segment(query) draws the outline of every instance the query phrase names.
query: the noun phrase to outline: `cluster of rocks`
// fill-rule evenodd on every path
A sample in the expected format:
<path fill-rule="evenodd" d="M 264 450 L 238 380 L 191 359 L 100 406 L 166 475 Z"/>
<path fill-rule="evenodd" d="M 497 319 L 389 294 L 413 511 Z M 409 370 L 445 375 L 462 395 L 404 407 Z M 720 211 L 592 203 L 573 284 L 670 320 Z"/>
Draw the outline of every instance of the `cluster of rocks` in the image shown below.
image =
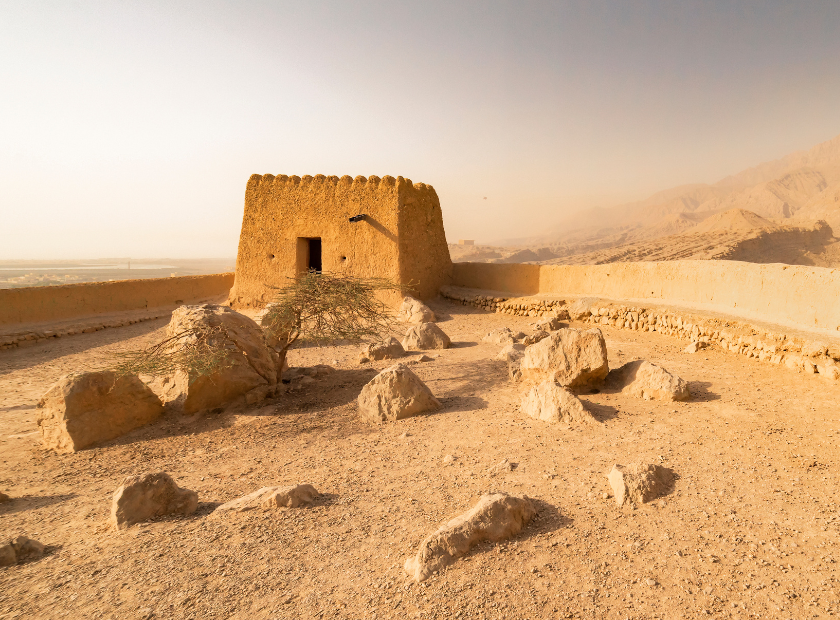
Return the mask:
<path fill-rule="evenodd" d="M 131 317 L 133 318 L 115 319 L 105 321 L 87 322 L 51 330 L 33 330 L 4 334 L 0 334 L 0 350 L 31 346 L 49 341 L 51 339 L 98 331 L 103 329 L 121 327 L 141 322 L 153 320 L 167 316 L 168 312 Z"/>
<path fill-rule="evenodd" d="M 207 304 L 196 306 L 183 306 L 174 311 L 165 336 L 182 345 L 191 345 L 201 333 L 209 333 L 214 347 L 224 352 L 224 361 L 210 373 L 188 372 L 180 369 L 169 375 L 146 381 L 135 375 L 118 375 L 112 371 L 102 371 L 75 373 L 61 377 L 40 400 L 38 422 L 45 447 L 61 452 L 72 452 L 119 436 L 154 421 L 167 409 L 186 414 L 190 414 L 227 405 L 239 398 L 251 405 L 274 394 L 281 379 L 283 362 L 277 352 L 266 341 L 263 330 L 251 319 L 224 306 Z"/>
<path fill-rule="evenodd" d="M 396 359 L 406 356 L 407 351 L 420 350 L 445 349 L 451 347 L 451 341 L 448 335 L 435 324 L 436 317 L 433 311 L 420 301 L 411 297 L 405 297 L 398 313 L 398 319 L 404 323 L 415 323 L 408 328 L 401 342 L 392 336 L 386 338 L 381 341 L 364 345 L 360 353 L 359 363 L 363 364 L 373 361 Z"/>
<path fill-rule="evenodd" d="M 38 559 L 44 555 L 45 546 L 39 542 L 31 539 L 25 536 L 18 536 L 4 543 L 0 544 L 0 566 L 7 566 L 22 562 Z"/>

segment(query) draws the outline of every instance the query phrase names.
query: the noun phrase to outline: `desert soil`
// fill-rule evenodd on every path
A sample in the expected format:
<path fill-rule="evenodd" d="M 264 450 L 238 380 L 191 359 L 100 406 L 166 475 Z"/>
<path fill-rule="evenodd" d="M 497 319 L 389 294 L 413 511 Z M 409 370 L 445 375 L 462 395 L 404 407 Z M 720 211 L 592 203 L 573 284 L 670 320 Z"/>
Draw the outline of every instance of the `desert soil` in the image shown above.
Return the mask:
<path fill-rule="evenodd" d="M 94 365 L 113 350 L 139 346 L 159 338 L 165 319 L 81 335 L 0 354 L 0 489 L 15 499 L 0 506 L 2 536 L 25 534 L 49 546 L 45 558 L 0 570 L 0 618 L 599 618 L 825 618 L 840 613 L 838 566 L 838 400 L 839 384 L 719 351 L 683 354 L 684 342 L 658 334 L 604 329 L 612 368 L 637 357 L 658 363 L 689 381 L 693 399 L 684 403 L 648 402 L 610 391 L 581 395 L 599 424 L 577 428 L 554 427 L 522 416 L 518 408 L 522 388 L 509 382 L 505 363 L 493 360 L 500 346 L 481 343 L 481 335 L 498 326 L 527 330 L 529 320 L 442 302 L 433 305 L 456 346 L 413 368 L 444 404 L 440 412 L 377 426 L 359 420 L 354 402 L 362 386 L 388 361 L 360 368 L 355 346 L 304 349 L 292 354 L 292 366 L 332 365 L 337 371 L 249 410 L 235 408 L 185 419 L 170 413 L 158 423 L 101 446 L 65 456 L 42 451 L 36 424 L 38 399 L 61 374 Z M 501 544 L 485 544 L 423 584 L 409 582 L 402 564 L 427 534 L 492 490 L 528 495 L 538 504 L 538 517 L 516 538 Z M 198 513 L 186 518 L 166 518 L 117 533 L 107 527 L 111 495 L 126 475 L 163 470 L 200 495 Z M 663 464 L 679 474 L 673 493 L 637 508 L 615 506 L 604 475 L 614 465 L 638 460 Z M 266 485 L 311 483 L 323 494 L 312 507 L 214 516 L 213 507 Z M 493 476 L 489 470 L 507 458 L 516 468 Z"/>

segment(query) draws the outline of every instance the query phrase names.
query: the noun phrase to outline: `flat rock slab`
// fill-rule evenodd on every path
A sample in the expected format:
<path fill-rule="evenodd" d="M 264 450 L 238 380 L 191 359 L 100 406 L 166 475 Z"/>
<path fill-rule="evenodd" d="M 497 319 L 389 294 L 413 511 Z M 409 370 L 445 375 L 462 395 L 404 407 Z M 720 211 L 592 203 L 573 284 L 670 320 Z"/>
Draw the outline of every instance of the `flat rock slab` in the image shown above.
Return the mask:
<path fill-rule="evenodd" d="M 526 381 L 537 383 L 551 380 L 565 387 L 575 389 L 600 384 L 609 372 L 606 344 L 603 335 L 598 328 L 583 330 L 571 328 L 564 328 L 554 332 L 538 342 L 526 348 L 524 356 L 520 365 L 521 378 Z"/>
<path fill-rule="evenodd" d="M 250 494 L 223 504 L 216 508 L 215 512 L 236 511 L 246 511 L 260 508 L 265 510 L 283 507 L 293 508 L 309 504 L 320 495 L 312 485 L 306 484 L 288 486 L 264 487 Z"/>
<path fill-rule="evenodd" d="M 113 495 L 110 523 L 117 529 L 126 529 L 132 525 L 155 517 L 174 514 L 187 515 L 192 514 L 197 509 L 198 499 L 197 492 L 179 487 L 167 473 L 159 472 L 127 477 Z"/>
<path fill-rule="evenodd" d="M 580 400 L 569 390 L 551 381 L 547 381 L 541 384 L 534 386 L 524 394 L 521 404 L 521 410 L 530 417 L 550 423 L 571 425 L 578 424 L 587 424 L 596 422 L 595 418 L 586 410 Z"/>
<path fill-rule="evenodd" d="M 626 503 L 641 504 L 651 501 L 669 492 L 673 484 L 675 474 L 669 469 L 656 464 L 635 463 L 627 466 L 615 464 L 607 476 L 618 507 Z"/>
<path fill-rule="evenodd" d="M 613 387 L 620 388 L 622 392 L 647 400 L 685 401 L 691 398 L 687 383 L 679 377 L 670 373 L 663 368 L 644 360 L 637 360 L 629 362 L 610 372 L 607 378 L 607 384 Z"/>
<path fill-rule="evenodd" d="M 439 327 L 435 323 L 427 322 L 408 329 L 402 341 L 403 349 L 411 350 L 445 349 L 451 347 L 451 341 L 447 334 Z"/>
<path fill-rule="evenodd" d="M 485 540 L 496 542 L 507 539 L 518 534 L 537 512 L 529 498 L 500 493 L 483 495 L 473 508 L 453 519 L 422 541 L 416 555 L 407 559 L 404 567 L 409 576 L 419 582 L 425 580 L 434 572 L 442 569 L 467 553 L 473 545 Z"/>
<path fill-rule="evenodd" d="M 163 404 L 156 394 L 136 376 L 119 376 L 111 371 L 100 371 L 65 375 L 46 392 L 37 405 L 40 409 L 38 420 L 44 447 L 60 453 L 74 452 L 100 442 L 116 438 L 128 432 L 157 420 L 163 412 Z"/>
<path fill-rule="evenodd" d="M 397 364 L 382 371 L 363 387 L 357 400 L 360 414 L 363 418 L 374 422 L 393 421 L 413 416 L 428 411 L 440 409 L 441 405 L 431 391 L 406 364 Z"/>

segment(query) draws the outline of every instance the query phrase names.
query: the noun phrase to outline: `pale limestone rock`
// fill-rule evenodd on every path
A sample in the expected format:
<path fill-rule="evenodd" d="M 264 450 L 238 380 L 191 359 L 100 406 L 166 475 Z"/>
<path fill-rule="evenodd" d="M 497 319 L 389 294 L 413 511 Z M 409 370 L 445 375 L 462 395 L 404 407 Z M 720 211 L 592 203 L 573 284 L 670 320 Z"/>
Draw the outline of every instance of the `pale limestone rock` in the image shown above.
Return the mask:
<path fill-rule="evenodd" d="M 549 332 L 542 330 L 538 330 L 529 335 L 525 337 L 523 343 L 526 347 L 537 343 L 543 340 L 549 336 Z"/>
<path fill-rule="evenodd" d="M 396 359 L 404 356 L 406 351 L 397 339 L 393 337 L 389 338 L 380 342 L 365 345 L 360 354 L 360 363 L 371 361 L 376 361 L 386 359 Z"/>
<path fill-rule="evenodd" d="M 690 395 L 687 383 L 679 377 L 670 373 L 665 369 L 644 360 L 638 360 L 629 362 L 610 372 L 607 381 L 611 386 L 620 388 L 622 392 L 648 400 L 658 400 L 681 401 L 689 399 Z"/>
<path fill-rule="evenodd" d="M 817 364 L 817 370 L 820 376 L 823 378 L 834 380 L 840 378 L 840 367 L 833 360 L 827 360 Z"/>
<path fill-rule="evenodd" d="M 558 316 L 549 316 L 542 319 L 535 324 L 535 330 L 537 331 L 548 332 L 555 331 L 564 327 L 564 324 Z M 568 319 L 568 313 L 566 312 L 566 316 Z"/>
<path fill-rule="evenodd" d="M 435 323 L 427 322 L 408 329 L 402 343 L 405 350 L 414 350 L 445 349 L 450 347 L 451 343 L 450 339 Z"/>
<path fill-rule="evenodd" d="M 441 405 L 429 389 L 409 367 L 403 364 L 397 364 L 382 371 L 364 386 L 358 398 L 358 405 L 360 413 L 363 418 L 373 422 L 392 421 L 409 417 L 428 411 L 439 409 Z"/>
<path fill-rule="evenodd" d="M 233 511 L 246 511 L 261 508 L 265 510 L 281 507 L 293 508 L 312 503 L 312 501 L 320 495 L 313 486 L 308 484 L 300 484 L 291 486 L 277 487 L 264 487 L 252 493 L 221 505 L 216 508 L 216 512 Z"/>
<path fill-rule="evenodd" d="M 608 480 L 613 492 L 617 505 L 621 506 L 626 502 L 640 504 L 648 502 L 668 492 L 673 482 L 673 472 L 661 466 L 653 464 L 635 463 L 627 466 L 615 465 L 607 475 Z"/>
<path fill-rule="evenodd" d="M 523 380 L 536 383 L 552 380 L 565 387 L 579 388 L 600 383 L 606 376 L 609 370 L 608 366 L 606 345 L 601 331 L 597 328 L 585 330 L 565 328 L 552 333 L 546 338 L 537 343 L 527 347 L 519 369 Z"/>
<path fill-rule="evenodd" d="M 684 352 L 693 354 L 705 348 L 706 348 L 706 343 L 699 341 L 692 341 L 684 350 Z"/>
<path fill-rule="evenodd" d="M 499 328 L 487 333 L 486 335 L 482 337 L 482 342 L 493 344 L 510 344 L 515 342 L 516 337 L 508 327 L 502 327 L 504 328 Z"/>
<path fill-rule="evenodd" d="M 11 546 L 14 550 L 17 562 L 32 560 L 41 558 L 44 554 L 45 546 L 41 543 L 25 536 L 19 536 L 10 542 Z"/>
<path fill-rule="evenodd" d="M 284 361 L 268 344 L 263 331 L 255 321 L 224 306 L 206 304 L 194 306 L 182 306 L 174 311 L 166 333 L 168 338 L 184 334 L 178 339 L 182 343 L 188 343 L 196 338 L 189 330 L 214 330 L 210 344 L 227 352 L 225 362 L 222 367 L 212 373 L 203 375 L 195 374 L 188 376 L 183 370 L 171 378 L 171 387 L 166 397 L 175 408 L 181 408 L 186 415 L 222 406 L 256 388 L 273 387 L 278 384 Z"/>
<path fill-rule="evenodd" d="M 163 405 L 155 393 L 136 376 L 118 376 L 112 370 L 65 375 L 48 390 L 37 404 L 40 410 L 38 417 L 44 447 L 62 453 L 73 452 L 103 441 L 113 439 L 156 420 L 163 412 Z"/>
<path fill-rule="evenodd" d="M 495 465 L 488 470 L 488 475 L 492 477 L 499 474 L 506 473 L 513 471 L 514 465 L 506 458 L 500 462 Z"/>
<path fill-rule="evenodd" d="M 483 495 L 475 506 L 468 511 L 456 517 L 426 538 L 420 545 L 416 555 L 407 559 L 405 563 L 405 569 L 409 576 L 418 582 L 425 580 L 434 572 L 444 568 L 466 553 L 477 543 L 487 540 L 494 542 L 505 540 L 519 533 L 536 513 L 533 503 L 526 497 L 496 493 Z"/>
<path fill-rule="evenodd" d="M 403 322 L 412 323 L 423 323 L 437 321 L 434 312 L 427 306 L 420 301 L 407 295 L 403 300 L 402 304 L 398 313 L 398 320 Z"/>
<path fill-rule="evenodd" d="M 802 355 L 806 357 L 815 357 L 825 355 L 828 350 L 828 346 L 825 342 L 809 341 L 802 346 Z"/>
<path fill-rule="evenodd" d="M 132 525 L 155 517 L 172 514 L 190 515 L 197 509 L 198 499 L 196 491 L 180 488 L 168 474 L 161 472 L 127 477 L 113 495 L 110 523 L 117 529 L 125 529 Z"/>
<path fill-rule="evenodd" d="M 593 298 L 580 298 L 565 307 L 569 315 L 572 320 L 584 320 L 590 316 L 592 307 L 597 300 Z"/>
<path fill-rule="evenodd" d="M 584 424 L 595 422 L 594 418 L 583 406 L 580 400 L 569 390 L 551 381 L 547 381 L 531 388 L 523 397 L 521 407 L 523 413 L 533 418 L 550 423 L 560 423 L 569 425 L 576 424 Z"/>
<path fill-rule="evenodd" d="M 496 357 L 497 360 L 512 362 L 520 359 L 524 355 L 524 351 L 526 347 L 525 344 L 511 343 L 503 347 Z"/>

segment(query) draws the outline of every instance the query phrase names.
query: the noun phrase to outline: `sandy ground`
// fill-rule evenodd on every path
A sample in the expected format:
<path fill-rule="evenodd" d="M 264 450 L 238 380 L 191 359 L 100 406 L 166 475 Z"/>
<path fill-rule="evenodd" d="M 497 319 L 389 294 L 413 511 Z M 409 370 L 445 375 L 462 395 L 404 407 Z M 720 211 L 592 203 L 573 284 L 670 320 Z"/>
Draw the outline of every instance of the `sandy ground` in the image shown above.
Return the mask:
<path fill-rule="evenodd" d="M 581 396 L 600 424 L 579 429 L 554 427 L 523 417 L 518 408 L 521 388 L 508 381 L 505 365 L 493 359 L 500 346 L 480 343 L 480 336 L 496 326 L 526 329 L 528 320 L 440 302 L 434 306 L 456 346 L 434 360 L 413 366 L 445 405 L 441 412 L 379 426 L 361 422 L 354 400 L 376 369 L 357 366 L 357 347 L 309 349 L 293 353 L 292 365 L 331 364 L 336 372 L 254 409 L 187 418 L 173 416 L 103 446 L 68 455 L 47 454 L 38 445 L 35 403 L 60 374 L 90 365 L 114 348 L 139 346 L 156 338 L 164 320 L 76 336 L 33 347 L 0 352 L 0 489 L 16 499 L 0 506 L 2 535 L 26 534 L 50 546 L 44 559 L 0 569 L 0 618 L 610 618 L 827 618 L 840 612 L 838 573 L 840 512 L 837 478 L 840 385 L 716 350 L 693 355 L 681 352 L 686 343 L 658 334 L 604 329 L 612 367 L 637 357 L 652 360 L 688 380 L 694 398 L 684 404 L 648 402 L 606 391 Z M 401 566 L 423 537 L 492 489 L 528 495 L 538 503 L 539 515 L 517 538 L 499 545 L 486 544 L 420 586 L 409 581 Z M 117 534 L 106 527 L 111 495 L 126 475 L 163 470 L 199 494 L 199 510 L 192 517 L 157 520 Z M 672 467 L 679 476 L 672 494 L 633 510 L 602 498 L 610 466 L 639 459 Z M 312 507 L 216 517 L 213 507 L 265 485 L 309 482 L 324 494 Z M 505 458 L 518 465 L 513 471 L 492 477 L 487 471 Z"/>

